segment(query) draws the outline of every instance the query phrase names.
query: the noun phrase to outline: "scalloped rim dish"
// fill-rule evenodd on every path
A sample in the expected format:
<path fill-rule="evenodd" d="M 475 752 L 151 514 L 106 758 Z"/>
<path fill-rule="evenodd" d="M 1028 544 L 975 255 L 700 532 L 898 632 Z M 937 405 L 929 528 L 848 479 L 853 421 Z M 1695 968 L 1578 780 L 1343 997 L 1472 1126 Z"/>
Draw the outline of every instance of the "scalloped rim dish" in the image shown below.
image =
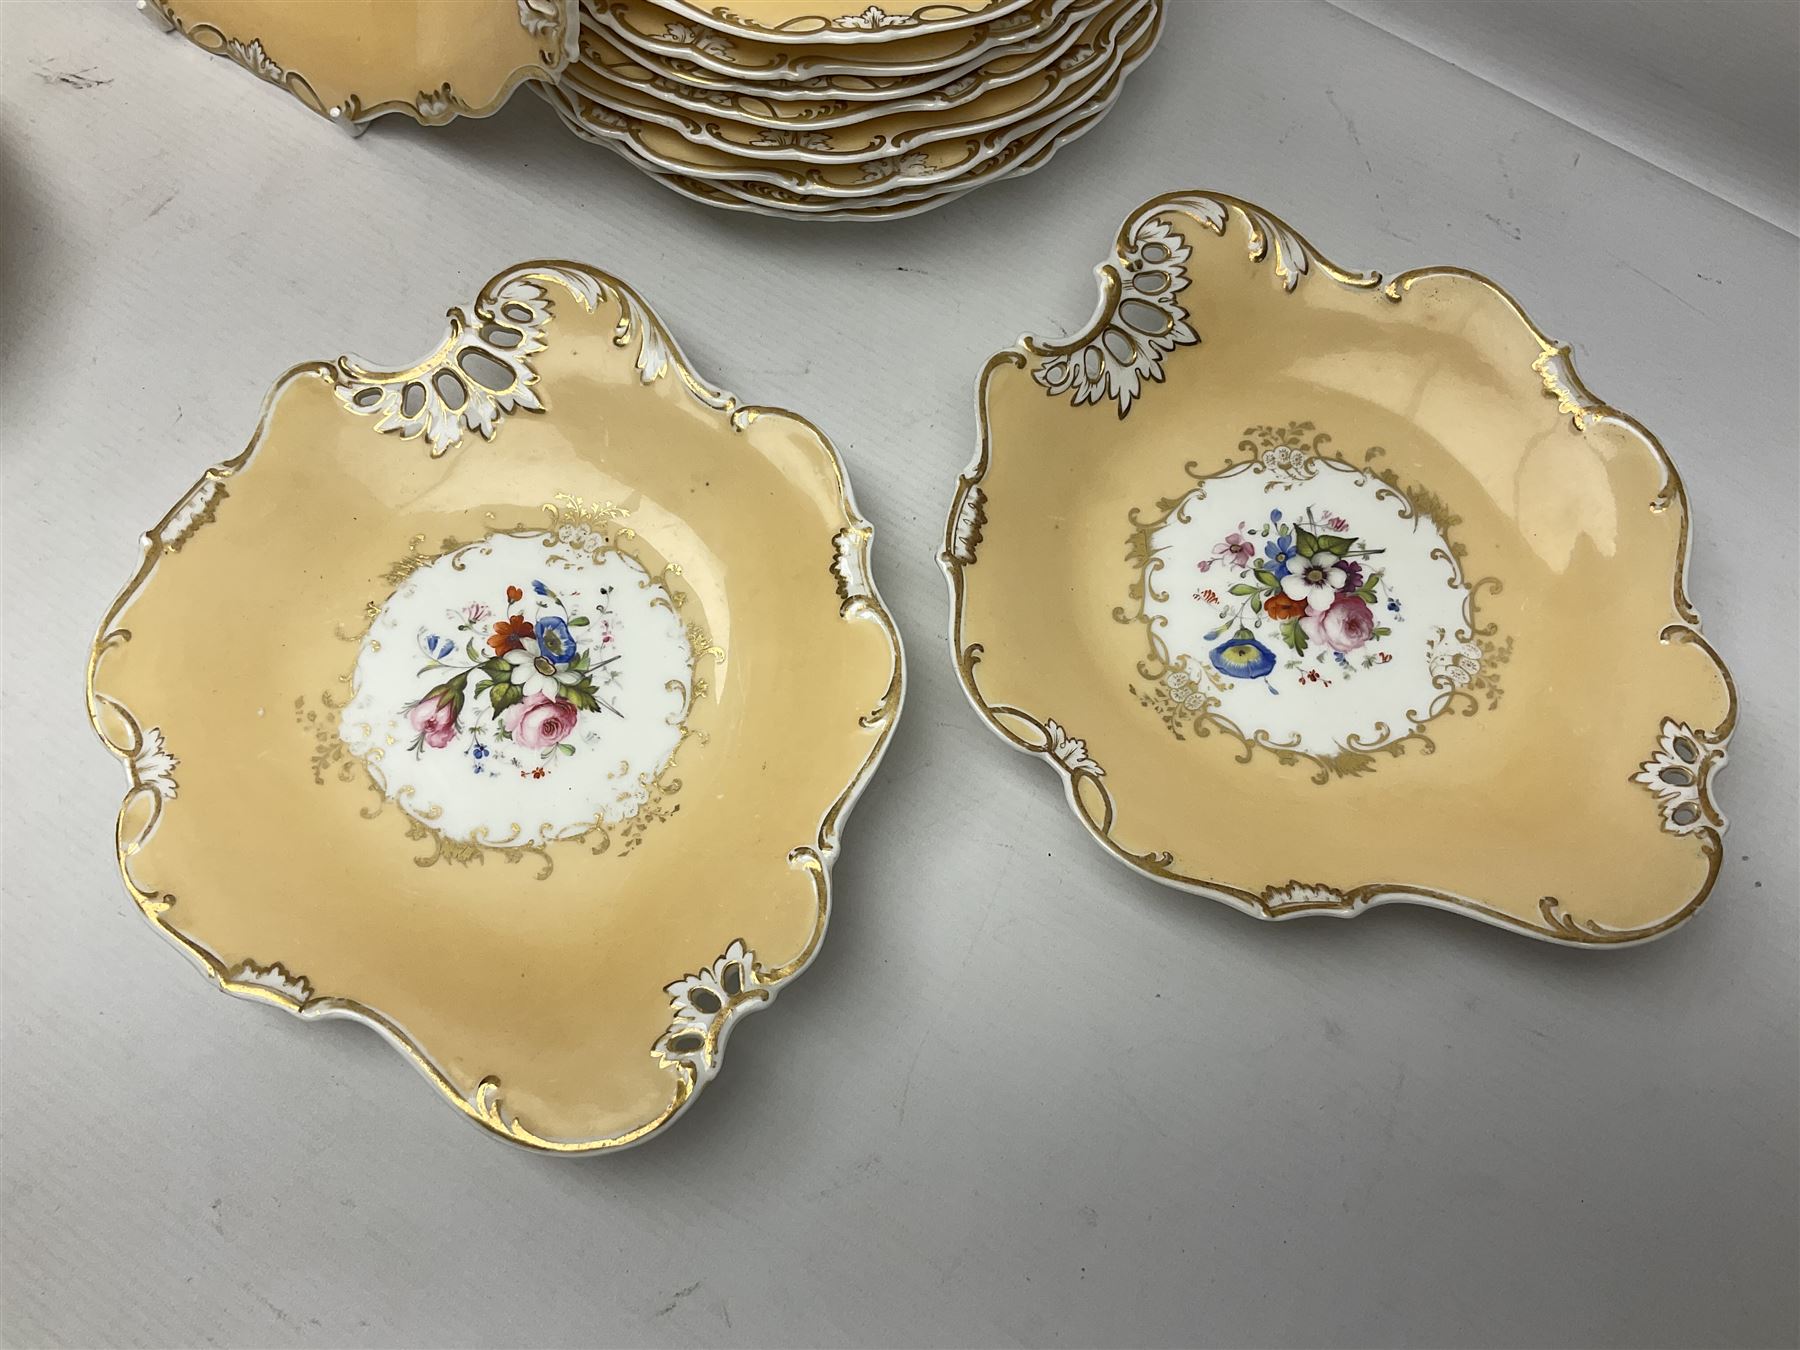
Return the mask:
<path fill-rule="evenodd" d="M 854 121 L 812 120 L 779 128 L 738 120 L 716 106 L 698 114 L 667 99 L 663 92 L 617 79 L 612 71 L 590 64 L 586 56 L 565 76 L 564 88 L 574 87 L 594 103 L 624 117 L 643 120 L 678 133 L 682 141 L 732 157 L 722 165 L 682 165 L 635 142 L 633 147 L 660 167 L 695 177 L 727 176 L 807 189 L 809 170 L 793 171 L 790 165 L 840 166 L 897 156 L 952 139 L 973 138 L 994 130 L 1027 130 L 1036 116 L 1082 100 L 1091 78 L 1101 84 L 1116 53 L 1129 49 L 1141 21 L 1147 26 L 1153 0 L 1116 0 L 1101 11 L 1092 27 L 1068 33 L 1069 56 L 1053 46 L 1037 67 L 1009 77 L 965 101 L 870 109 Z M 762 173 L 759 161 L 775 161 L 770 171 Z"/>
<path fill-rule="evenodd" d="M 937 209 L 973 192 L 987 181 L 979 178 L 973 182 L 954 182 L 946 189 L 895 193 L 895 200 L 884 204 L 809 214 L 810 219 L 876 222 L 903 218 Z M 672 191 L 695 202 L 728 210 L 792 219 L 794 212 L 764 204 L 737 188 L 714 181 L 696 180 L 645 169 L 647 174 Z M 1052 138 L 1019 155 L 997 182 L 1026 177 L 1043 167 L 1062 147 L 1083 136 L 1110 110 L 1110 100 L 1068 121 Z"/>
<path fill-rule="evenodd" d="M 1132 213 L 1098 276 L 1102 298 L 1091 324 L 1069 341 L 1024 340 L 986 364 L 977 390 L 981 445 L 954 493 L 939 556 L 951 591 L 951 645 L 966 696 L 997 736 L 1057 770 L 1074 813 L 1106 851 L 1142 874 L 1266 920 L 1353 915 L 1391 901 L 1440 907 L 1546 940 L 1593 948 L 1658 938 L 1695 913 L 1718 879 L 1725 822 L 1710 794 L 1737 717 L 1736 688 L 1687 599 L 1688 510 L 1681 478 L 1654 435 L 1585 389 L 1569 357 L 1499 285 L 1464 268 L 1426 268 L 1383 279 L 1336 267 L 1272 213 L 1224 194 L 1191 190 L 1158 196 Z M 1543 775 L 1530 736 L 1583 735 L 1597 743 L 1580 762 Z M 1589 673 L 1626 669 L 1630 684 L 1556 680 L 1561 663 Z"/>
<path fill-rule="evenodd" d="M 86 672 L 91 724 L 127 772 L 116 837 L 120 874 L 142 913 L 226 992 L 312 1020 L 347 1018 L 377 1029 L 468 1119 L 508 1142 L 565 1155 L 610 1152 L 652 1136 L 683 1112 L 717 1071 L 735 1019 L 763 1007 L 815 958 L 831 911 L 830 874 L 843 824 L 886 750 L 904 698 L 904 651 L 868 569 L 872 530 L 857 510 L 841 457 L 820 431 L 795 413 L 745 404 L 699 377 L 638 293 L 605 273 L 560 260 L 509 268 L 451 314 L 449 337 L 422 363 L 392 371 L 347 357 L 293 367 L 268 393 L 248 448 L 208 471 L 144 537 L 141 563 L 101 622 Z M 221 612 L 248 615 L 227 645 L 199 637 Z M 779 613 L 758 614 L 757 596 L 783 596 Z"/>
<path fill-rule="evenodd" d="M 920 40 L 826 44 L 803 46 L 759 42 L 688 22 L 672 23 L 641 8 L 655 0 L 586 0 L 585 16 L 619 36 L 628 46 L 693 66 L 692 78 L 707 84 L 708 73 L 734 81 L 780 83 L 812 88 L 812 81 L 871 75 L 881 78 L 924 76 L 952 79 L 994 51 L 1054 23 L 1075 0 L 1038 0 L 980 25 L 925 34 Z M 631 20 L 634 15 L 648 21 L 654 32 Z"/>
<path fill-rule="evenodd" d="M 967 131 L 939 140 L 928 130 L 914 130 L 911 144 L 887 151 L 865 150 L 854 156 L 784 169 L 775 161 L 751 160 L 695 140 L 701 132 L 672 128 L 645 115 L 608 104 L 592 86 L 572 81 L 539 90 L 564 114 L 564 123 L 588 140 L 614 143 L 631 161 L 656 172 L 732 184 L 767 184 L 767 189 L 853 205 L 891 193 L 934 188 L 975 173 L 1014 142 L 1039 133 L 1053 134 L 1059 124 L 1083 115 L 1092 104 L 1113 102 L 1127 77 L 1149 54 L 1159 40 L 1164 19 L 1160 0 L 1118 14 L 1105 43 L 1065 83 L 1046 78 L 1031 108 L 971 121 Z"/>
<path fill-rule="evenodd" d="M 912 187 L 886 189 L 867 198 L 818 199 L 760 182 L 693 178 L 648 164 L 619 139 L 594 135 L 570 108 L 568 94 L 560 87 L 540 87 L 538 91 L 553 107 L 566 126 L 576 134 L 615 153 L 664 187 L 700 204 L 779 218 L 802 216 L 816 220 L 873 221 L 897 219 L 937 209 L 985 185 L 1027 176 L 1044 166 L 1061 148 L 1088 133 L 1111 109 L 1123 92 L 1127 77 L 1151 55 L 1160 37 L 1162 20 L 1161 0 L 1157 0 L 1151 27 L 1099 91 L 1064 114 L 986 154 L 970 171 Z M 999 141 L 1002 133 L 989 133 L 987 140 Z"/>
<path fill-rule="evenodd" d="M 551 82 L 578 55 L 580 0 L 480 0 L 479 6 L 450 9 L 413 0 L 388 0 L 384 6 L 356 8 L 368 28 L 349 44 L 328 26 L 321 27 L 318 0 L 136 0 L 137 9 L 211 54 L 228 59 L 264 81 L 288 92 L 313 112 L 358 134 L 376 117 L 399 112 L 425 125 L 442 125 L 460 116 L 485 117 L 497 111 L 524 82 Z M 420 54 L 446 44 L 458 52 L 457 60 L 428 60 Z M 383 37 L 381 21 L 397 17 L 396 31 Z"/>
<path fill-rule="evenodd" d="M 648 0 L 655 7 L 723 33 L 766 42 L 805 44 L 854 44 L 879 43 L 988 24 L 1026 6 L 1031 0 L 975 0 L 971 3 L 954 3 L 949 0 L 910 0 L 892 7 L 847 0 L 831 5 L 818 4 L 816 0 L 746 0 L 743 9 L 704 3 L 700 0 Z M 754 18 L 746 11 L 755 4 L 763 17 Z M 787 11 L 780 17 L 770 17 L 775 10 Z"/>
<path fill-rule="evenodd" d="M 1026 33 L 944 68 L 906 75 L 883 63 L 856 72 L 836 71 L 791 81 L 746 71 L 690 45 L 671 53 L 641 37 L 632 41 L 620 32 L 617 18 L 607 20 L 583 11 L 583 39 L 597 38 L 618 61 L 635 63 L 657 82 L 653 87 L 666 97 L 676 97 L 688 110 L 707 113 L 723 112 L 741 119 L 778 127 L 800 121 L 823 126 L 833 114 L 852 121 L 849 110 L 870 103 L 876 111 L 906 100 L 939 98 L 948 87 L 967 83 L 970 98 L 990 83 L 989 67 L 1004 64 L 1011 72 L 1042 57 L 1047 50 L 1062 51 L 1074 39 L 1082 19 L 1117 0 L 1038 0 L 1032 11 L 1020 11 L 1013 16 L 1031 23 Z M 801 106 L 788 112 L 759 114 L 742 104 L 760 101 L 780 107 L 792 102 Z M 708 102 L 702 96 L 709 91 L 722 101 Z M 716 61 L 723 71 L 701 61 Z"/>

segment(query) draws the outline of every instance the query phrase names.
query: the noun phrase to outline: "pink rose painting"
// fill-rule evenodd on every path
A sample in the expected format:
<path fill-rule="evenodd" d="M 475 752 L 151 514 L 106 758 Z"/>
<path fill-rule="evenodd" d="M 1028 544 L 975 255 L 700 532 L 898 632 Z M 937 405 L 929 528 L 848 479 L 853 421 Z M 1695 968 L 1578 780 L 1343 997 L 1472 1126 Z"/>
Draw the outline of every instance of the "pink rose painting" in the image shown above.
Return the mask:
<path fill-rule="evenodd" d="M 434 749 L 444 748 L 456 737 L 459 712 L 458 701 L 453 694 L 445 691 L 428 695 L 413 706 L 408 714 L 409 723 L 421 734 L 424 743 Z"/>
<path fill-rule="evenodd" d="M 1310 611 L 1299 619 L 1299 623 L 1308 640 L 1340 653 L 1350 653 L 1364 646 L 1374 635 L 1376 626 L 1373 612 L 1368 604 L 1354 593 L 1340 593 L 1324 611 Z"/>
<path fill-rule="evenodd" d="M 401 713 L 416 733 L 407 748 L 416 756 L 453 747 L 473 776 L 497 776 L 515 769 L 521 777 L 544 779 L 556 763 L 598 740 L 596 735 L 574 736 L 582 717 L 625 716 L 602 691 L 618 677 L 610 668 L 622 658 L 616 650 L 600 655 L 612 640 L 610 611 L 603 591 L 598 599 L 563 596 L 545 580 L 505 586 L 506 607 L 474 600 L 445 611 L 454 628 L 441 632 L 421 628 L 417 639 L 426 663 L 418 674 L 435 682 L 416 702 L 403 706 Z"/>
<path fill-rule="evenodd" d="M 1192 592 L 1194 600 L 1212 609 L 1210 628 L 1203 635 L 1211 668 L 1226 679 L 1290 682 L 1308 690 L 1351 679 L 1394 659 L 1378 647 L 1401 620 L 1401 600 L 1390 590 L 1380 559 L 1386 550 L 1354 534 L 1348 518 L 1314 503 L 1295 516 L 1271 507 L 1266 522 L 1242 523 L 1196 562 L 1201 572 L 1217 569 L 1228 574 L 1213 588 L 1202 586 Z"/>
<path fill-rule="evenodd" d="M 578 714 L 576 707 L 567 700 L 535 693 L 508 709 L 502 717 L 507 731 L 518 744 L 528 749 L 543 750 L 557 746 L 573 731 Z"/>

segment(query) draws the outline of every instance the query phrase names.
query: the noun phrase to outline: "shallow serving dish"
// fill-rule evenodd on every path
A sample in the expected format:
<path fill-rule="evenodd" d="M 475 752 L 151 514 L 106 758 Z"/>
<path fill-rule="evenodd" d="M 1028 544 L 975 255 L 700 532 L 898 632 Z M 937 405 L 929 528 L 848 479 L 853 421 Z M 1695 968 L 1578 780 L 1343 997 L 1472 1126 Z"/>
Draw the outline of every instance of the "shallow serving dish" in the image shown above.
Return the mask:
<path fill-rule="evenodd" d="M 1029 37 L 1076 0 L 1001 0 L 991 3 L 876 6 L 791 0 L 734 12 L 663 0 L 582 0 L 587 15 L 635 47 L 736 79 L 794 81 L 870 73 L 888 76 L 922 74 L 953 69 L 1010 42 Z"/>
<path fill-rule="evenodd" d="M 1160 25 L 1160 7 L 1152 3 L 1120 15 L 1108 39 L 1086 47 L 1080 60 L 985 97 L 974 107 L 958 110 L 942 125 L 932 116 L 901 114 L 820 133 L 787 133 L 770 152 L 781 158 L 751 158 L 748 149 L 720 146 L 727 133 L 724 119 L 699 119 L 677 113 L 648 96 L 581 73 L 546 94 L 573 111 L 580 135 L 617 141 L 633 157 L 660 171 L 690 177 L 766 184 L 789 192 L 828 199 L 863 198 L 902 189 L 933 186 L 976 170 L 1010 144 L 1061 120 L 1118 85 L 1124 69 L 1146 56 Z M 834 152 L 822 154 L 795 143 L 815 138 Z M 744 128 L 748 139 L 759 129 Z"/>
<path fill-rule="evenodd" d="M 651 177 L 678 194 L 721 209 L 790 217 L 803 214 L 807 219 L 877 221 L 898 219 L 942 207 L 990 181 L 1026 177 L 1044 166 L 1065 145 L 1087 133 L 1107 112 L 1113 100 L 1111 96 L 1086 106 L 1050 130 L 1034 134 L 1011 143 L 973 171 L 936 188 L 917 188 L 885 194 L 871 202 L 840 202 L 829 205 L 765 184 L 696 179 L 650 170 Z"/>
<path fill-rule="evenodd" d="M 775 182 L 801 190 L 818 190 L 813 184 L 835 180 L 784 167 L 796 161 L 803 165 L 858 165 L 840 179 L 857 188 L 862 166 L 872 160 L 945 147 L 931 163 L 946 174 L 978 153 L 981 134 L 998 129 L 1028 128 L 1038 114 L 1066 107 L 1116 68 L 1122 48 L 1150 19 L 1151 0 L 1118 0 L 1076 35 L 1072 48 L 962 104 L 930 103 L 909 109 L 898 108 L 849 122 L 835 121 L 777 128 L 735 120 L 715 108 L 698 115 L 668 101 L 659 90 L 615 79 L 603 44 L 584 41 L 584 60 L 567 72 L 564 88 L 574 87 L 603 108 L 677 133 L 633 137 L 634 147 L 655 158 L 659 167 L 696 176 L 728 176 Z M 772 171 L 759 161 L 776 161 Z"/>
<path fill-rule="evenodd" d="M 580 28 L 577 0 L 465 0 L 453 6 L 430 0 L 137 0 L 139 8 L 211 53 L 230 59 L 265 81 L 285 89 L 313 111 L 355 131 L 382 114 L 400 113 L 431 126 L 461 116 L 485 116 L 497 110 L 522 82 L 553 80 L 576 55 Z"/>
<path fill-rule="evenodd" d="M 891 219 L 935 208 L 981 185 L 1035 171 L 1061 147 L 1089 131 L 1114 104 L 1128 75 L 1149 56 L 1160 36 L 1162 13 L 1159 0 L 1147 7 L 1130 49 L 1114 54 L 1108 70 L 1081 83 L 1067 105 L 954 145 L 941 143 L 868 161 L 861 170 L 868 182 L 852 186 L 821 186 L 804 191 L 759 177 L 691 176 L 641 155 L 635 133 L 625 137 L 613 129 L 627 119 L 641 131 L 646 124 L 596 104 L 571 83 L 538 89 L 573 132 L 617 152 L 672 190 L 711 205 L 777 215 L 806 215 L 816 219 Z M 826 173 L 814 165 L 786 176 L 810 182 Z"/>
<path fill-rule="evenodd" d="M 1736 715 L 1733 686 L 1684 592 L 1688 520 L 1683 484 L 1654 436 L 1583 388 L 1565 347 L 1546 337 L 1498 285 L 1460 268 L 1419 269 L 1389 281 L 1336 267 L 1267 211 L 1219 194 L 1182 192 L 1153 200 L 1131 216 L 1100 276 L 1102 303 L 1089 328 L 1067 343 L 1029 339 L 989 361 L 980 383 L 981 447 L 954 496 L 941 556 L 952 592 L 952 644 L 965 692 L 998 735 L 1055 768 L 1078 817 L 1111 854 L 1144 874 L 1267 919 L 1354 914 L 1389 900 L 1435 905 L 1555 941 L 1609 946 L 1659 936 L 1695 912 L 1718 877 L 1724 821 L 1710 795 Z"/>
<path fill-rule="evenodd" d="M 584 56 L 614 78 L 646 87 L 693 111 L 719 113 L 777 128 L 798 122 L 829 125 L 908 106 L 955 106 L 991 86 L 1024 76 L 1061 55 L 1074 41 L 1087 17 L 1118 0 L 1037 0 L 1031 8 L 1014 12 L 1022 33 L 986 52 L 946 68 L 898 75 L 885 65 L 789 80 L 727 74 L 625 38 L 616 28 L 584 12 L 582 37 Z"/>
<path fill-rule="evenodd" d="M 715 1072 L 734 1019 L 762 1007 L 814 957 L 830 913 L 829 872 L 844 819 L 886 745 L 902 701 L 900 641 L 868 575 L 871 530 L 856 511 L 841 461 L 820 432 L 794 414 L 744 404 L 696 376 L 639 296 L 609 276 L 567 262 L 512 268 L 450 313 L 449 336 L 420 364 L 388 371 L 348 357 L 295 367 L 274 385 L 248 449 L 213 469 L 146 535 L 141 565 L 101 625 L 87 674 L 90 716 L 129 778 L 116 832 L 121 871 L 141 910 L 225 990 L 312 1018 L 353 1017 L 382 1031 L 465 1116 L 515 1142 L 568 1153 L 608 1150 L 645 1138 L 680 1113 Z"/>

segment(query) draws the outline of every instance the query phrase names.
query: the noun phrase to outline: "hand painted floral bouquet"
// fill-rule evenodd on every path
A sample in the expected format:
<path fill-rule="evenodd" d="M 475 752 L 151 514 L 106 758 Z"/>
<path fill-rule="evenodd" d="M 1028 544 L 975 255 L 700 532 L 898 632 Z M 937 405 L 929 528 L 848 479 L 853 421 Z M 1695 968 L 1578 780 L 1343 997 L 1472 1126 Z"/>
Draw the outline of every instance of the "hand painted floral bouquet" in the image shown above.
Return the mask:
<path fill-rule="evenodd" d="M 539 579 L 530 588 L 532 614 L 526 614 L 527 591 L 516 585 L 506 588 L 507 605 L 497 620 L 491 607 L 477 601 L 447 615 L 464 638 L 460 661 L 455 638 L 422 631 L 419 642 L 428 662 L 419 675 L 451 672 L 407 709 L 407 719 L 419 734 L 408 748 L 416 754 L 447 747 L 461 735 L 469 736 L 477 773 L 488 753 L 483 737 L 541 753 L 542 759 L 577 753 L 571 738 L 583 714 L 623 713 L 598 691 L 620 654 L 605 652 L 615 639 L 602 603 L 598 632 L 585 643 L 576 633 L 596 626 L 587 615 L 573 613 L 560 595 Z M 494 618 L 484 641 L 485 653 L 475 640 Z"/>
<path fill-rule="evenodd" d="M 1380 607 L 1395 621 L 1401 603 L 1387 591 L 1383 572 L 1370 563 L 1385 550 L 1368 547 L 1351 532 L 1344 517 L 1310 508 L 1299 522 L 1288 523 L 1279 509 L 1271 509 L 1267 523 L 1254 527 L 1245 522 L 1226 536 L 1198 566 L 1203 573 L 1221 565 L 1236 576 L 1223 597 L 1210 586 L 1196 590 L 1195 599 L 1217 606 L 1219 623 L 1204 636 L 1210 642 L 1223 638 L 1207 655 L 1218 673 L 1236 679 L 1262 679 L 1276 668 L 1279 657 L 1257 634 L 1263 634 L 1292 652 L 1285 665 L 1299 669 L 1310 651 L 1315 662 L 1332 661 L 1342 673 L 1385 663 L 1391 657 L 1375 649 L 1392 630 L 1376 617 Z"/>

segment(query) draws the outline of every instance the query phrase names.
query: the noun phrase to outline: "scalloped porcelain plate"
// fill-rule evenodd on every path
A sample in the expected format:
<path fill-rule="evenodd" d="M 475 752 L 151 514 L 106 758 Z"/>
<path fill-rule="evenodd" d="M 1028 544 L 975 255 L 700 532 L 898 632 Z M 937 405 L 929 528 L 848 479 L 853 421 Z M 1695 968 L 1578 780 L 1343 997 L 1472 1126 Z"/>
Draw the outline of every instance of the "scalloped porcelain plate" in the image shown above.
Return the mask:
<path fill-rule="evenodd" d="M 900 640 L 869 579 L 870 528 L 857 513 L 840 459 L 821 433 L 794 414 L 744 404 L 696 376 L 639 296 L 609 276 L 566 262 L 538 262 L 504 272 L 451 314 L 448 338 L 420 364 L 389 371 L 352 358 L 296 366 L 275 384 L 248 450 L 212 469 L 145 537 L 142 563 L 101 625 L 87 674 L 90 716 L 129 778 L 116 832 L 121 872 L 142 912 L 226 991 L 310 1018 L 351 1017 L 381 1030 L 461 1112 L 504 1139 L 564 1153 L 607 1151 L 657 1132 L 715 1075 L 733 1021 L 767 1004 L 816 954 L 829 914 L 829 871 L 846 814 L 881 756 L 901 707 Z"/>
<path fill-rule="evenodd" d="M 1129 74 L 1149 56 L 1161 35 L 1161 0 L 1153 0 L 1131 50 L 1120 53 L 1108 76 L 1089 83 L 1070 105 L 1035 117 L 1022 126 L 999 128 L 969 143 L 968 157 L 957 164 L 932 163 L 931 148 L 869 161 L 867 190 L 840 189 L 833 195 L 817 195 L 757 179 L 687 176 L 641 156 L 632 142 L 607 132 L 595 119 L 614 116 L 569 86 L 539 87 L 539 92 L 554 106 L 566 126 L 580 136 L 611 149 L 673 191 L 705 204 L 778 216 L 802 216 L 819 220 L 893 219 L 934 209 L 984 184 L 1031 173 L 1048 161 L 1061 147 L 1085 134 L 1113 107 Z"/>
<path fill-rule="evenodd" d="M 1012 143 L 972 173 L 953 180 L 943 187 L 887 193 L 873 202 L 837 203 L 829 207 L 758 183 L 735 184 L 713 180 L 700 180 L 649 170 L 649 175 L 679 195 L 722 209 L 786 217 L 805 212 L 807 219 L 877 221 L 898 219 L 937 209 L 992 181 L 1025 177 L 1043 167 L 1065 145 L 1085 135 L 1109 110 L 1118 88 L 1115 83 L 1113 95 L 1085 107 L 1057 127 Z"/>
<path fill-rule="evenodd" d="M 1071 14 L 1093 8 L 1093 0 L 1038 0 L 982 27 L 957 32 L 948 46 L 940 37 L 921 45 L 904 41 L 871 47 L 778 47 L 735 41 L 692 23 L 644 22 L 647 0 L 614 0 L 583 6 L 584 29 L 600 29 L 655 68 L 686 85 L 761 94 L 776 100 L 788 97 L 884 97 L 931 88 L 964 76 L 1004 52 L 1034 47 L 1048 36 L 1052 39 L 1072 22 Z"/>
<path fill-rule="evenodd" d="M 860 164 L 956 141 L 979 146 L 975 138 L 990 130 L 1027 127 L 1037 113 L 1059 108 L 1115 65 L 1123 42 L 1148 23 L 1152 0 L 1117 0 L 1074 35 L 1069 50 L 1052 53 L 1039 69 L 1006 80 L 962 105 L 931 104 L 911 109 L 897 108 L 851 122 L 774 129 L 721 116 L 717 108 L 698 116 L 670 103 L 657 91 L 621 82 L 585 59 L 595 48 L 584 44 L 584 60 L 566 74 L 563 88 L 574 87 L 607 109 L 672 130 L 680 138 L 662 136 L 663 150 L 634 136 L 634 146 L 656 155 L 662 166 L 694 176 L 728 175 L 801 187 L 813 180 L 809 165 Z M 949 164 L 958 164 L 973 151 L 951 144 Z M 672 158 L 671 145 L 695 164 L 680 169 Z M 798 172 L 784 167 L 798 160 Z M 760 161 L 777 161 L 771 170 Z"/>
<path fill-rule="evenodd" d="M 886 6 L 854 0 L 739 0 L 738 6 L 715 4 L 702 0 L 648 0 L 652 7 L 691 19 L 719 31 L 763 41 L 794 43 L 858 43 L 909 39 L 922 34 L 945 33 L 993 21 L 1024 7 L 1030 0 L 889 0 Z"/>
<path fill-rule="evenodd" d="M 1125 71 L 1147 55 L 1161 29 L 1160 3 L 1117 15 L 1107 38 L 1070 67 L 1067 82 L 1057 70 L 998 92 L 975 107 L 954 112 L 951 124 L 966 130 L 938 139 L 927 118 L 895 117 L 889 125 L 897 139 L 888 149 L 870 146 L 871 123 L 858 123 L 839 138 L 853 157 L 784 167 L 777 161 L 751 159 L 692 138 L 721 131 L 684 116 L 688 126 L 679 131 L 606 99 L 595 80 L 571 80 L 541 91 L 565 113 L 564 122 L 588 139 L 617 142 L 634 162 L 686 177 L 764 184 L 808 197 L 854 200 L 900 189 L 933 186 L 974 170 L 1017 139 L 1064 119 L 1088 101 L 1117 86 Z M 628 97 L 642 103 L 646 96 L 633 93 Z"/>
<path fill-rule="evenodd" d="M 670 6 L 661 0 L 584 0 L 588 15 L 634 46 L 736 79 L 790 81 L 856 74 L 907 75 L 953 69 L 1011 41 L 1029 36 L 1075 0 L 1003 0 L 991 5 L 932 4 L 903 11 L 847 4 L 827 11 L 804 0 L 779 0 L 756 11 L 756 21 L 744 22 L 720 9 L 705 11 L 698 6 Z M 812 26 L 794 23 L 797 9 L 813 9 Z"/>
<path fill-rule="evenodd" d="M 138 7 L 209 52 L 232 60 L 263 80 L 284 89 L 316 113 L 357 131 L 377 116 L 399 112 L 427 125 L 439 125 L 459 116 L 486 116 L 497 110 L 522 82 L 553 80 L 576 55 L 580 30 L 578 0 L 466 0 L 451 6 L 437 0 L 138 0 Z"/>
<path fill-rule="evenodd" d="M 1030 9 L 1017 12 L 1022 34 L 951 68 L 901 75 L 882 65 L 857 73 L 839 72 L 793 81 L 754 77 L 739 78 L 628 40 L 615 28 L 584 14 L 582 27 L 583 60 L 592 60 L 610 77 L 647 88 L 691 111 L 725 114 L 776 129 L 799 122 L 822 127 L 908 106 L 956 106 L 995 84 L 1022 77 L 1066 52 L 1086 18 L 1115 0 L 1040 0 Z"/>
<path fill-rule="evenodd" d="M 1055 769 L 1077 816 L 1108 852 L 1143 874 L 1266 919 L 1353 914 L 1391 900 L 1434 905 L 1554 941 L 1611 946 L 1659 936 L 1692 915 L 1715 884 L 1725 823 L 1710 795 L 1736 717 L 1734 688 L 1685 595 L 1688 517 L 1684 488 L 1664 450 L 1645 429 L 1583 388 L 1569 359 L 1496 284 L 1460 268 L 1423 268 L 1388 281 L 1336 267 L 1269 212 L 1225 196 L 1187 191 L 1155 199 L 1131 216 L 1100 276 L 1102 304 L 1086 331 L 1066 343 L 1028 339 L 987 363 L 979 387 L 982 445 L 954 495 L 941 557 L 952 591 L 952 644 L 965 693 L 1000 737 Z"/>

